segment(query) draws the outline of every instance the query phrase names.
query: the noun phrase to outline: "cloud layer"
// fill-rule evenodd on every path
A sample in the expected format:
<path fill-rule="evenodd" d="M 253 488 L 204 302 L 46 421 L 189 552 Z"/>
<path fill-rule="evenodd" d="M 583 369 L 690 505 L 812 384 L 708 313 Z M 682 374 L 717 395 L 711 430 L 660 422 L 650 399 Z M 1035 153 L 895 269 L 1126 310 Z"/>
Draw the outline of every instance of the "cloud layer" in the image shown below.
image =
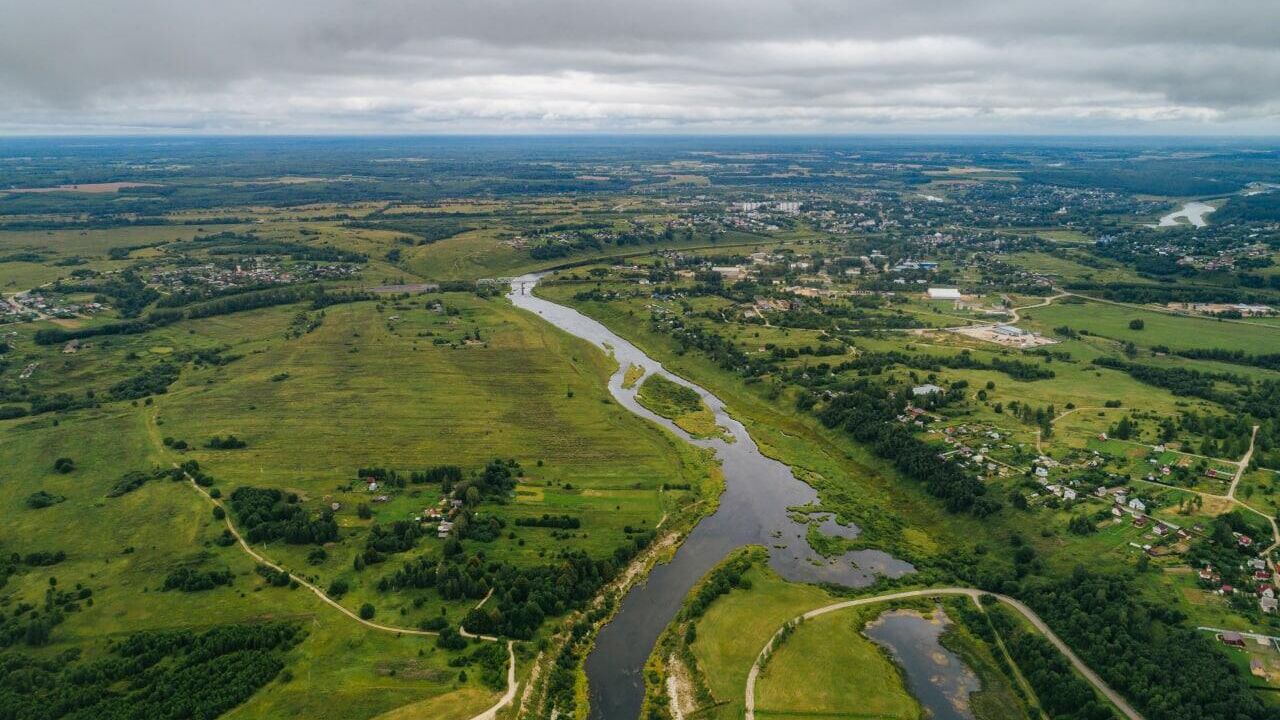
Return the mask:
<path fill-rule="evenodd" d="M 1181 0 L 731 0 L 306 0 L 111 0 L 0 0 L 0 132 L 506 132 L 611 131 L 694 132 L 1155 132 L 1280 134 L 1280 2 L 1239 0 L 1217 6 Z"/>

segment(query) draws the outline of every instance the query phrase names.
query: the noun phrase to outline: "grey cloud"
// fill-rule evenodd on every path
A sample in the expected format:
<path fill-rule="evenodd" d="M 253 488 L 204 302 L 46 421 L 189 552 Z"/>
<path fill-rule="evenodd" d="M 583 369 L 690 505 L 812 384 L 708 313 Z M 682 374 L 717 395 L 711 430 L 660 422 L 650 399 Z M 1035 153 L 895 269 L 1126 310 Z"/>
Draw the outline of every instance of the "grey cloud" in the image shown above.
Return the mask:
<path fill-rule="evenodd" d="M 382 131 L 591 129 L 854 130 L 865 127 L 959 130 L 1134 128 L 1195 131 L 1274 132 L 1280 118 L 1280 49 L 1273 36 L 1280 23 L 1280 2 L 1245 0 L 1213 7 L 1182 0 L 791 0 L 652 0 L 467 0 L 308 0 L 194 2 L 190 0 L 0 0 L 0 132 L 157 129 L 225 131 Z"/>

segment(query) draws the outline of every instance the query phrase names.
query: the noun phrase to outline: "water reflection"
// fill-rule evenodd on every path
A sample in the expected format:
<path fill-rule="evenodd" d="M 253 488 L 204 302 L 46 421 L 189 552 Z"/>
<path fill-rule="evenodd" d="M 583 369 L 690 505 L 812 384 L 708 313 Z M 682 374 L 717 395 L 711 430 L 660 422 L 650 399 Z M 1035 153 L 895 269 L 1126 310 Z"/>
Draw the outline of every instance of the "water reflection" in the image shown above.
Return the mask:
<path fill-rule="evenodd" d="M 895 660 L 904 671 L 909 689 L 933 720 L 974 720 L 969 701 L 970 694 L 981 689 L 979 678 L 958 656 L 940 644 L 939 639 L 950 623 L 940 607 L 930 616 L 904 610 L 886 612 L 866 627 L 865 634 L 878 644 L 889 649 Z"/>

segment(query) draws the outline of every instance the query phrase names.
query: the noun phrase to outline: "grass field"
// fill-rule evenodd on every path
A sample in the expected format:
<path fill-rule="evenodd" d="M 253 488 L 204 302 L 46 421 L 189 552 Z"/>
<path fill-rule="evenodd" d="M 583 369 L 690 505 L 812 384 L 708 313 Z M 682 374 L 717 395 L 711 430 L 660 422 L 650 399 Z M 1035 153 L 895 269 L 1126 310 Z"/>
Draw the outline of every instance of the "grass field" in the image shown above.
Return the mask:
<path fill-rule="evenodd" d="M 763 717 L 836 717 L 865 716 L 911 720 L 920 716 L 920 705 L 906 689 L 900 671 L 879 647 L 862 635 L 862 628 L 867 619 L 862 613 L 838 612 L 824 615 L 802 623 L 773 655 L 757 682 L 756 711 Z"/>
<path fill-rule="evenodd" d="M 1180 316 L 1138 308 L 1122 307 L 1105 303 L 1089 302 L 1080 304 L 1056 302 L 1049 306 L 1028 311 L 1032 327 L 1046 333 L 1059 326 L 1066 326 L 1122 341 L 1131 341 L 1142 347 L 1161 345 L 1175 349 L 1196 348 L 1222 348 L 1256 354 L 1280 352 L 1280 331 L 1257 325 L 1250 326 L 1208 319 Z M 1136 319 L 1143 320 L 1144 329 L 1130 330 L 1129 322 Z"/>
<path fill-rule="evenodd" d="M 517 459 L 526 471 L 511 502 L 480 508 L 506 520 L 509 530 L 494 542 L 464 541 L 469 550 L 525 566 L 544 563 L 562 549 L 580 549 L 604 558 L 627 539 L 622 526 L 647 527 L 714 491 L 708 457 L 619 407 L 604 388 L 614 363 L 601 352 L 494 298 L 465 294 L 331 306 L 315 330 L 290 339 L 284 333 L 301 307 L 279 307 L 179 323 L 141 334 L 97 339 L 75 356 L 19 338 L 16 358 L 41 361 L 40 388 L 83 394 L 192 349 L 221 348 L 236 359 L 223 366 L 187 364 L 168 392 L 145 402 L 115 402 L 58 416 L 48 414 L 0 422 L 0 453 L 7 459 L 0 495 L 8 520 L 0 530 L 0 549 L 66 551 L 68 559 L 55 567 L 21 572 L 2 590 L 8 601 L 37 600 L 50 572 L 68 586 L 81 582 L 95 591 L 95 603 L 54 629 L 50 654 L 75 646 L 97 653 L 108 640 L 138 630 L 295 618 L 306 626 L 309 637 L 289 654 L 290 681 L 272 684 L 235 712 L 234 717 L 372 717 L 407 705 L 433 717 L 467 717 L 493 702 L 494 692 L 480 685 L 475 673 L 464 683 L 432 641 L 370 632 L 325 606 L 307 591 L 269 587 L 240 549 L 213 543 L 222 528 L 190 485 L 158 479 L 116 499 L 105 495 L 124 472 L 196 459 L 225 496 L 242 484 L 297 491 L 308 510 L 339 502 L 340 539 L 318 565 L 307 562 L 308 546 L 263 543 L 258 550 L 322 587 L 341 577 L 352 586 L 342 602 L 354 610 L 369 601 L 382 622 L 410 626 L 443 611 L 455 625 L 475 601 L 443 601 L 432 589 L 387 593 L 375 589 L 376 580 L 416 555 L 438 556 L 440 541 L 424 537 L 416 549 L 358 574 L 351 565 L 372 525 L 411 518 L 441 497 L 436 484 L 391 488 L 384 503 L 354 483 L 357 468 L 375 466 L 408 470 L 449 463 L 474 471 L 495 457 Z M 195 593 L 157 591 L 167 572 L 183 566 L 233 571 L 233 585 Z M 549 514 L 573 514 L 582 528 L 570 534 L 539 527 L 515 527 L 512 520 Z M 40 489 L 66 499 L 49 508 L 27 509 L 24 498 Z M 247 441 L 239 450 L 207 450 L 207 439 L 228 433 Z M 56 474 L 51 465 L 58 456 L 74 458 L 76 471 Z M 187 441 L 192 449 L 176 452 L 160 442 L 166 437 Z M 662 484 L 693 483 L 694 491 L 661 492 Z M 371 518 L 356 515 L 360 504 L 370 505 Z M 451 313 L 427 308 L 439 299 Z"/>
<path fill-rule="evenodd" d="M 716 704 L 707 717 L 727 720 L 741 717 L 747 675 L 762 647 L 784 622 L 805 611 L 833 601 L 829 595 L 816 587 L 786 583 L 770 570 L 752 567 L 745 577 L 751 581 L 751 589 L 735 591 L 717 600 L 697 624 L 697 637 L 691 648 Z"/>

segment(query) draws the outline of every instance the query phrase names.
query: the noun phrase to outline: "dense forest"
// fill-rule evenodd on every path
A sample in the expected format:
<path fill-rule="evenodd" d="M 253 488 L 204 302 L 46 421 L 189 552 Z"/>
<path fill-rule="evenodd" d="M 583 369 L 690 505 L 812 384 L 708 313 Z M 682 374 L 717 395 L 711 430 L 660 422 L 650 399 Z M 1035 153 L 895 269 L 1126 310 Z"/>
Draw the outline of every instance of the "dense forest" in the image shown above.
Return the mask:
<path fill-rule="evenodd" d="M 0 654 L 0 718 L 7 720 L 121 720 L 142 718 L 212 720 L 248 699 L 257 690 L 278 676 L 284 666 L 283 655 L 303 638 L 302 629 L 289 623 L 222 626 L 199 633 L 184 630 L 135 633 L 114 643 L 106 655 L 85 660 L 75 648 L 53 656 L 38 657 L 22 653 Z"/>

